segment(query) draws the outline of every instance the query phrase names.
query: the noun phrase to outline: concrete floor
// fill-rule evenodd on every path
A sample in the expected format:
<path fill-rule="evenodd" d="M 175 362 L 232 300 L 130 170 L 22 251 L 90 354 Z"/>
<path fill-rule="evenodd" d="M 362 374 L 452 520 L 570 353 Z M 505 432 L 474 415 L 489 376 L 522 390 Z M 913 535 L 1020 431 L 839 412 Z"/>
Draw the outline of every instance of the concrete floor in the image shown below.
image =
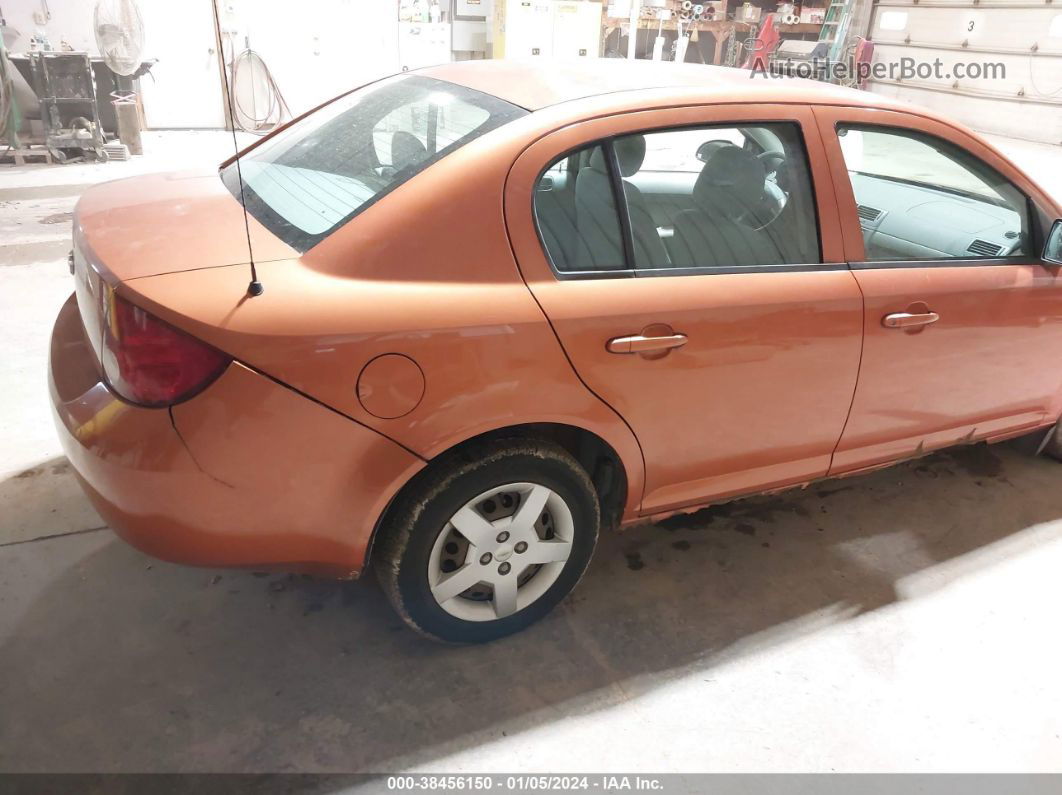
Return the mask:
<path fill-rule="evenodd" d="M 182 568 L 150 560 L 115 539 L 81 497 L 53 436 L 44 381 L 46 342 L 52 319 L 71 287 L 65 264 L 72 204 L 87 184 L 136 172 L 216 162 L 232 145 L 223 135 L 158 133 L 146 137 L 151 156 L 126 164 L 0 167 L 0 425 L 0 770 L 5 771 L 719 771 L 1062 771 L 1062 640 L 1057 613 L 1062 602 L 1062 469 L 1053 461 L 1029 458 L 1010 446 L 965 448 L 869 475 L 768 498 L 746 500 L 603 539 L 583 585 L 556 613 L 523 634 L 487 647 L 456 649 L 432 645 L 402 627 L 372 579 L 341 584 L 277 575 Z M 1008 152 L 1062 194 L 1062 149 L 1000 140 Z"/>

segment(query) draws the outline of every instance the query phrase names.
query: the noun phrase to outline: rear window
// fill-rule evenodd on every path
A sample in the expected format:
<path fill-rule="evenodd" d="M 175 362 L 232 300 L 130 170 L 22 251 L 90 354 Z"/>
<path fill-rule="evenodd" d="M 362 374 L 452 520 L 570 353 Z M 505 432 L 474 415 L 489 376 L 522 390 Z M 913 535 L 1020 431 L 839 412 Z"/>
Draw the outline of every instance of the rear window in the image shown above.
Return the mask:
<path fill-rule="evenodd" d="M 402 75 L 362 87 L 338 99 L 267 140 L 240 158 L 245 206 L 251 215 L 298 252 L 306 251 L 363 210 L 431 164 L 474 139 L 528 112 L 493 96 L 447 82 L 416 75 Z M 242 197 L 236 162 L 222 169 L 222 181 L 238 200 Z"/>

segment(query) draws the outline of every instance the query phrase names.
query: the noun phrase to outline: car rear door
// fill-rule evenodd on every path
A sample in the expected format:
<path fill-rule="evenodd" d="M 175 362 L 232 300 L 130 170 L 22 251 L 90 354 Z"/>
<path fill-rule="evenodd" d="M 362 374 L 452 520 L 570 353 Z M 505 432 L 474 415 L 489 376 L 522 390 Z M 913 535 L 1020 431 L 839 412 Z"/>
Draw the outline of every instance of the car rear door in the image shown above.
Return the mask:
<path fill-rule="evenodd" d="M 798 483 L 825 475 L 851 403 L 860 355 L 863 302 L 847 265 L 837 227 L 837 210 L 814 118 L 807 106 L 718 105 L 635 112 L 583 121 L 540 138 L 521 155 L 510 172 L 505 194 L 506 220 L 522 275 L 548 317 L 581 380 L 625 419 L 641 443 L 647 475 L 641 511 L 646 515 L 746 492 Z M 749 265 L 740 251 L 720 253 L 711 234 L 692 249 L 712 252 L 711 267 L 675 267 L 676 249 L 668 239 L 677 224 L 638 189 L 638 174 L 613 154 L 644 133 L 650 155 L 657 135 L 670 131 L 761 124 L 777 128 L 801 150 L 792 180 L 799 181 L 815 253 L 804 261 Z M 542 219 L 542 238 L 535 220 L 535 193 L 549 190 L 548 168 L 564 157 L 581 165 L 575 177 L 576 219 Z M 545 251 L 541 240 L 554 240 L 566 227 L 580 230 L 561 268 Z M 589 268 L 582 261 L 591 249 L 605 249 L 617 220 L 625 250 Z M 613 222 L 591 205 L 610 186 L 613 201 L 621 191 L 626 195 Z M 648 244 L 645 223 L 655 225 L 661 239 Z M 753 154 L 730 151 L 736 162 L 747 163 Z M 697 216 L 677 226 L 698 231 Z M 545 202 L 538 209 L 546 215 L 561 202 Z M 659 261 L 640 262 L 655 247 Z M 704 140 L 720 137 L 705 129 Z"/>
<path fill-rule="evenodd" d="M 859 380 L 849 420 L 833 460 L 832 473 L 857 470 L 961 442 L 1010 435 L 1055 420 L 1062 374 L 1057 362 L 1062 346 L 1062 278 L 1057 267 L 1041 263 L 1038 204 L 1054 217 L 1051 201 L 998 154 L 959 129 L 913 114 L 874 109 L 820 106 L 815 109 L 836 187 L 847 256 L 866 303 L 864 345 Z"/>

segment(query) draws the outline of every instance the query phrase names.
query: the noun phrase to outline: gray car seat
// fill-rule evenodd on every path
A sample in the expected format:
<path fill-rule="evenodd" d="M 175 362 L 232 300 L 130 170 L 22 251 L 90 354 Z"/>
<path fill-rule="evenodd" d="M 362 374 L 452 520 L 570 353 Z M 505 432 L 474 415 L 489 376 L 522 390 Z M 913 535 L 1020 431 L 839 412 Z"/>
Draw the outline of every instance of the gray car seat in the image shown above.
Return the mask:
<path fill-rule="evenodd" d="M 675 267 L 721 267 L 777 264 L 785 261 L 783 250 L 773 230 L 756 227 L 765 188 L 765 171 L 763 162 L 751 153 L 739 147 L 731 145 L 716 150 L 705 164 L 694 186 L 692 198 L 697 209 L 683 211 L 675 219 L 671 251 Z"/>
<path fill-rule="evenodd" d="M 588 165 L 580 170 L 576 184 L 576 222 L 580 237 L 585 245 L 577 253 L 582 259 L 579 264 L 580 269 L 591 270 L 619 269 L 626 267 L 609 174 L 603 146 L 593 149 Z M 623 179 L 623 186 L 629 211 L 637 267 L 668 267 L 671 261 L 639 189 Z M 646 147 L 644 136 L 637 135 L 616 139 L 614 144 L 622 178 L 638 173 L 644 160 Z"/>
<path fill-rule="evenodd" d="M 567 202 L 561 200 L 555 190 L 542 188 L 541 184 L 535 192 L 534 206 L 536 217 L 543 242 L 556 268 L 561 272 L 577 270 L 591 260 L 585 242 L 580 238 L 575 219 L 574 198 L 569 196 Z"/>

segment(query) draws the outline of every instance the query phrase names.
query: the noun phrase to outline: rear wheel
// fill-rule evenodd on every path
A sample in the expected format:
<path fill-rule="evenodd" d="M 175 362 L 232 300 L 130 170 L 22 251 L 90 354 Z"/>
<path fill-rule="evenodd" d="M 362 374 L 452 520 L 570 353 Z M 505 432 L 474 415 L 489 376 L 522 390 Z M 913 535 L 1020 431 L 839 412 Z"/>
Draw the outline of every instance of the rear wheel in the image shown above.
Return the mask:
<path fill-rule="evenodd" d="M 1043 441 L 1041 452 L 1057 460 L 1062 461 L 1062 421 L 1059 421 L 1048 433 L 1047 439 Z"/>
<path fill-rule="evenodd" d="M 586 471 L 564 450 L 551 443 L 528 440 L 506 440 L 469 449 L 436 463 L 395 508 L 392 521 L 383 530 L 377 549 L 377 571 L 386 592 L 403 619 L 417 630 L 436 639 L 457 643 L 485 642 L 516 632 L 545 615 L 573 589 L 586 569 L 596 543 L 600 515 L 597 497 Z"/>

